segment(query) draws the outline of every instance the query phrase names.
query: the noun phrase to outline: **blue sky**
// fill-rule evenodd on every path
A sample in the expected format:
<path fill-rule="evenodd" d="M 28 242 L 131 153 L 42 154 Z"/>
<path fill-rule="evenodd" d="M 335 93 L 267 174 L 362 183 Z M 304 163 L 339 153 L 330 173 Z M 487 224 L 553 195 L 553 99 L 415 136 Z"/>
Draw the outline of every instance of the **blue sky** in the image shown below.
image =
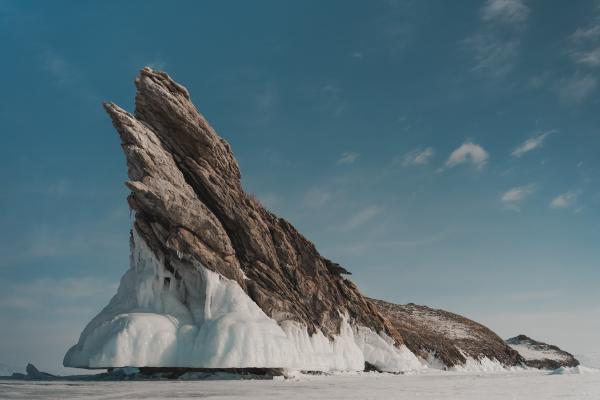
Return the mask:
<path fill-rule="evenodd" d="M 600 69 L 600 1 L 568 2 L 532 0 L 444 1 L 222 1 L 218 2 L 98 1 L 0 1 L 1 85 L 0 213 L 0 362 L 16 366 L 31 362 L 58 372 L 66 348 L 75 342 L 85 323 L 108 301 L 128 264 L 128 233 L 131 221 L 126 202 L 126 169 L 118 138 L 99 103 L 108 99 L 132 111 L 134 95 L 133 77 L 143 65 L 165 70 L 189 89 L 198 108 L 233 148 L 242 170 L 244 187 L 274 211 L 290 220 L 328 257 L 347 267 L 366 295 L 398 302 L 414 302 L 452 310 L 486 323 L 503 337 L 525 333 L 581 353 L 589 346 L 600 352 L 596 334 L 600 329 L 600 157 L 599 73 Z"/>

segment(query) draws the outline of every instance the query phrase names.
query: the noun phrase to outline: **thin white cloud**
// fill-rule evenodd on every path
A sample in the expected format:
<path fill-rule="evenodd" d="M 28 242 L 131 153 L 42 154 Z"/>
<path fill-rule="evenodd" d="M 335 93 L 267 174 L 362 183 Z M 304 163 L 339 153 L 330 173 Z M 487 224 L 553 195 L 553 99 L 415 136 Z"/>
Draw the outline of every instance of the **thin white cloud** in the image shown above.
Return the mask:
<path fill-rule="evenodd" d="M 529 8 L 520 0 L 487 0 L 480 11 L 481 26 L 479 30 L 467 38 L 463 42 L 470 51 L 473 58 L 473 64 L 472 71 L 477 72 L 487 77 L 499 79 L 504 77 L 512 71 L 518 60 L 522 29 L 529 15 Z"/>
<path fill-rule="evenodd" d="M 528 19 L 529 9 L 522 0 L 487 0 L 481 12 L 481 20 L 488 21 L 510 23 L 521 23 Z"/>
<path fill-rule="evenodd" d="M 525 198 L 534 193 L 535 189 L 535 185 L 529 183 L 529 185 L 514 187 L 510 189 L 503 193 L 501 197 L 501 201 L 507 208 L 512 210 L 519 211 L 519 205 Z"/>
<path fill-rule="evenodd" d="M 529 78 L 527 85 L 529 87 L 533 89 L 538 89 L 545 85 L 549 79 L 550 77 L 550 73 L 546 71 L 545 72 L 535 75 Z"/>
<path fill-rule="evenodd" d="M 320 188 L 312 188 L 306 193 L 304 197 L 303 202 L 304 207 L 309 208 L 320 208 L 324 206 L 331 198 L 331 194 L 327 191 Z"/>
<path fill-rule="evenodd" d="M 49 47 L 39 53 L 40 66 L 43 71 L 51 78 L 51 82 L 60 87 L 75 91 L 85 99 L 94 102 L 98 102 L 98 97 L 93 89 L 85 79 L 82 73 L 75 65 L 71 63 L 64 57 Z"/>
<path fill-rule="evenodd" d="M 580 195 L 580 191 L 569 191 L 559 195 L 552 199 L 550 203 L 550 207 L 556 209 L 561 209 L 568 208 L 574 205 L 579 195 Z"/>
<path fill-rule="evenodd" d="M 592 23 L 587 26 L 583 27 L 578 27 L 575 32 L 571 36 L 571 40 L 575 43 L 581 43 L 590 41 L 594 41 L 600 38 L 600 22 L 596 18 Z"/>
<path fill-rule="evenodd" d="M 570 35 L 565 53 L 569 56 L 577 68 L 577 72 L 570 77 L 564 79 L 558 83 L 557 90 L 560 100 L 569 105 L 577 105 L 585 101 L 593 94 L 596 89 L 598 81 L 596 72 L 600 65 L 600 8 L 597 2 L 590 14 L 587 25 L 580 26 Z"/>
<path fill-rule="evenodd" d="M 479 169 L 483 168 L 487 162 L 489 155 L 485 149 L 479 145 L 470 142 L 466 142 L 451 153 L 445 165 L 450 168 L 466 163 L 470 163 Z"/>
<path fill-rule="evenodd" d="M 62 83 L 76 79 L 78 74 L 72 68 L 66 61 L 65 59 L 53 51 L 49 50 L 45 50 L 41 55 L 42 59 L 42 68 L 56 79 L 57 82 Z"/>
<path fill-rule="evenodd" d="M 584 65 L 590 67 L 600 67 L 600 46 L 595 48 L 588 51 L 579 52 L 573 53 L 573 57 L 576 63 Z"/>
<path fill-rule="evenodd" d="M 511 40 L 500 40 L 494 33 L 478 33 L 465 40 L 465 44 L 471 49 L 473 56 L 473 66 L 470 70 L 495 78 L 502 78 L 512 71 L 516 63 L 518 54 L 519 41 L 515 39 Z"/>
<path fill-rule="evenodd" d="M 578 73 L 570 78 L 564 79 L 559 82 L 558 93 L 561 100 L 565 103 L 575 105 L 581 103 L 594 93 L 597 86 L 598 81 L 596 77 L 590 74 L 580 74 Z"/>
<path fill-rule="evenodd" d="M 322 103 L 321 108 L 330 114 L 335 117 L 339 116 L 344 113 L 346 107 L 346 103 L 343 97 L 343 91 L 339 86 L 329 83 L 322 87 Z"/>
<path fill-rule="evenodd" d="M 372 205 L 366 207 L 359 211 L 355 214 L 350 217 L 346 223 L 342 225 L 341 229 L 344 231 L 348 231 L 353 230 L 365 224 L 381 213 L 382 209 L 377 206 Z"/>
<path fill-rule="evenodd" d="M 514 149 L 511 155 L 517 157 L 521 157 L 526 153 L 542 146 L 544 141 L 549 134 L 556 132 L 553 130 L 538 134 L 526 140 Z"/>
<path fill-rule="evenodd" d="M 591 19 L 586 25 L 578 27 L 569 37 L 567 53 L 569 53 L 575 62 L 582 65 L 592 67 L 600 67 L 600 9 L 593 10 Z"/>
<path fill-rule="evenodd" d="M 358 159 L 359 155 L 358 153 L 352 152 L 343 152 L 337 162 L 335 162 L 339 165 L 348 165 L 352 164 Z"/>
<path fill-rule="evenodd" d="M 424 149 L 415 149 L 405 154 L 402 158 L 402 165 L 407 166 L 420 166 L 428 164 L 431 158 L 434 156 L 435 152 L 432 147 L 428 147 Z"/>

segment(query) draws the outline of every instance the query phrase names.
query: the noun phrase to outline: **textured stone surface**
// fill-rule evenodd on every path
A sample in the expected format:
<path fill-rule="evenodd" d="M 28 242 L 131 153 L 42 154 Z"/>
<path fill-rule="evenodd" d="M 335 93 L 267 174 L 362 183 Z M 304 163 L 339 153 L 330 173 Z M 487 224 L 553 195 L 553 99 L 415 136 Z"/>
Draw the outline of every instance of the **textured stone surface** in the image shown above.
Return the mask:
<path fill-rule="evenodd" d="M 127 159 L 129 178 L 127 185 L 130 190 L 129 204 L 136 213 L 135 225 L 155 254 L 169 266 L 174 260 L 192 263 L 198 261 L 208 268 L 238 282 L 265 313 L 277 321 L 294 320 L 306 324 L 310 333 L 319 328 L 324 334 L 331 336 L 338 333 L 343 314 L 347 315 L 352 323 L 359 324 L 387 334 L 399 344 L 403 341 L 398 333 L 360 293 L 354 284 L 341 275 L 349 272 L 320 255 L 314 245 L 285 220 L 269 212 L 254 198 L 246 194 L 242 187 L 240 170 L 228 143 L 218 136 L 194 106 L 186 89 L 173 81 L 167 74 L 144 68 L 136 80 L 137 93 L 135 116 L 110 103 L 106 103 L 105 107 L 122 139 L 122 146 Z"/>
<path fill-rule="evenodd" d="M 576 367 L 581 363 L 571 354 L 559 348 L 559 347 L 535 340 L 522 334 L 515 337 L 508 339 L 506 343 L 521 353 L 525 360 L 525 364 L 530 367 L 541 369 L 556 369 L 562 367 Z"/>
<path fill-rule="evenodd" d="M 461 365 L 466 361 L 465 356 L 477 359 L 484 357 L 495 359 L 508 366 L 520 365 L 523 361 L 522 357 L 491 330 L 480 324 L 469 319 L 453 313 L 414 304 L 398 305 L 379 300 L 370 299 L 384 316 L 389 319 L 402 336 L 407 347 L 417 355 L 425 359 L 431 354 L 447 366 Z"/>
<path fill-rule="evenodd" d="M 320 330 L 331 337 L 339 333 L 341 319 L 348 316 L 350 324 L 364 326 L 391 337 L 396 345 L 405 344 L 417 355 L 425 359 L 432 355 L 448 366 L 465 363 L 465 357 L 497 359 L 506 365 L 516 365 L 524 361 L 519 355 L 490 330 L 477 323 L 455 314 L 414 305 L 397 305 L 364 297 L 353 283 L 341 275 L 350 274 L 345 268 L 321 256 L 314 245 L 297 231 L 290 223 L 266 210 L 255 198 L 244 192 L 239 168 L 228 143 L 218 136 L 192 103 L 188 91 L 164 73 L 144 68 L 136 79 L 136 106 L 134 116 L 109 102 L 104 105 L 121 137 L 123 150 L 127 160 L 129 180 L 125 183 L 131 191 L 128 202 L 135 215 L 134 226 L 155 254 L 179 280 L 183 274 L 176 268 L 192 268 L 198 263 L 236 282 L 267 315 L 279 322 L 294 320 L 306 325 L 310 333 Z"/>

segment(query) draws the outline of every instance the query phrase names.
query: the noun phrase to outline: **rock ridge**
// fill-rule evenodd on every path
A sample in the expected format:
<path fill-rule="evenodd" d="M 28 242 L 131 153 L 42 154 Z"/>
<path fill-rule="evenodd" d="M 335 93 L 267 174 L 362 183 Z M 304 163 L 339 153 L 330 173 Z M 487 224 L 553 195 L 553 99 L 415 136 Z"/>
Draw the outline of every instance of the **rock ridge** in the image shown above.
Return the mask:
<path fill-rule="evenodd" d="M 342 277 L 349 272 L 339 265 L 321 256 L 312 242 L 299 233 L 289 222 L 272 214 L 242 188 L 240 171 L 229 144 L 217 135 L 193 104 L 188 91 L 163 72 L 158 72 L 146 67 L 136 79 L 136 107 L 134 116 L 110 102 L 104 105 L 122 139 L 122 146 L 127 159 L 129 175 L 127 186 L 132 192 L 128 199 L 130 207 L 135 211 L 135 226 L 153 250 L 171 266 L 171 260 L 195 259 L 210 269 L 236 281 L 268 316 L 278 321 L 295 320 L 306 325 L 311 333 L 319 330 L 329 336 L 339 333 L 341 320 L 346 316 L 356 323 L 387 334 L 399 345 L 403 340 L 396 330 L 358 290 L 354 283 Z"/>
<path fill-rule="evenodd" d="M 375 370 L 398 372 L 430 366 L 448 368 L 475 363 L 508 366 L 525 365 L 528 359 L 483 325 L 456 314 L 413 304 L 400 305 L 365 297 L 354 283 L 343 275 L 351 274 L 344 267 L 322 256 L 315 245 L 286 220 L 270 212 L 253 196 L 244 191 L 241 172 L 230 145 L 217 134 L 193 103 L 189 91 L 165 73 L 145 67 L 136 78 L 135 112 L 129 113 L 110 101 L 103 105 L 120 137 L 128 171 L 128 204 L 135 215 L 130 239 L 131 253 L 130 267 L 123 277 L 117 293 L 110 302 L 85 328 L 78 343 L 69 350 L 64 361 L 65 366 L 91 368 L 136 367 L 164 371 L 234 370 L 256 368 L 268 371 L 285 368 L 320 371 L 341 370 Z"/>
<path fill-rule="evenodd" d="M 506 340 L 506 343 L 521 354 L 524 358 L 524 364 L 532 368 L 545 369 L 556 369 L 562 367 L 576 367 L 581 363 L 571 354 L 559 348 L 559 347 L 535 340 L 523 334 L 517 336 Z"/>

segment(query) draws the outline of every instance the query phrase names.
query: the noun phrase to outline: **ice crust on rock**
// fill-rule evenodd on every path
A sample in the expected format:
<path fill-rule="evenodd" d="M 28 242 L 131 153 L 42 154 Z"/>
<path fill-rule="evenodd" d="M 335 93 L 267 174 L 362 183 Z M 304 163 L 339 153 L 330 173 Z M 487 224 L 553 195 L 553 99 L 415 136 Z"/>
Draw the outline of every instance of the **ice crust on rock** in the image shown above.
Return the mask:
<path fill-rule="evenodd" d="M 342 275 L 350 274 L 344 267 L 320 255 L 315 245 L 284 219 L 270 212 L 252 195 L 243 190 L 240 170 L 230 145 L 218 135 L 192 103 L 189 92 L 165 73 L 144 67 L 135 81 L 136 89 L 135 111 L 131 114 L 111 102 L 103 104 L 120 137 L 128 168 L 129 207 L 134 213 L 131 263 L 114 298 L 85 328 L 78 343 L 65 355 L 64 366 L 95 368 L 117 367 L 284 368 L 290 370 L 353 371 L 365 368 L 397 372 L 431 367 L 444 369 L 467 363 L 467 358 L 496 360 L 504 366 L 521 365 L 525 360 L 489 329 L 462 316 L 413 304 L 399 305 L 365 297 L 354 283 Z"/>
<path fill-rule="evenodd" d="M 91 368 L 124 367 L 182 367 L 227 368 L 261 367 L 284 368 L 296 370 L 341 371 L 363 370 L 365 361 L 384 371 L 404 371 L 424 368 L 423 364 L 404 346 L 396 347 L 392 339 L 363 326 L 351 326 L 345 317 L 339 334 L 331 340 L 319 331 L 309 336 L 305 325 L 292 321 L 284 321 L 280 325 L 264 313 L 248 296 L 238 284 L 196 263 L 193 268 L 175 266 L 179 279 L 164 267 L 134 228 L 131 240 L 131 266 L 121 280 L 117 293 L 110 302 L 84 329 L 78 343 L 69 350 L 64 359 L 64 366 Z"/>

